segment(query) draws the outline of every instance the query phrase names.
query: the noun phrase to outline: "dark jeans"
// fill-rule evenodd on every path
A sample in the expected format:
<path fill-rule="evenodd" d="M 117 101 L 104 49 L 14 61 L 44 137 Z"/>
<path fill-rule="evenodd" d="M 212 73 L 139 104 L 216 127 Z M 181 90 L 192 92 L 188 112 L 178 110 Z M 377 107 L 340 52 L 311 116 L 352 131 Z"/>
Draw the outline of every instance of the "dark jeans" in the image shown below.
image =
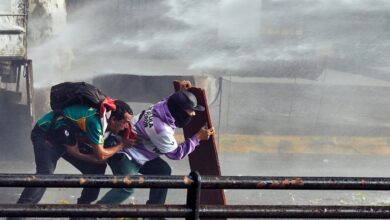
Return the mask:
<path fill-rule="evenodd" d="M 106 164 L 96 164 L 76 159 L 65 153 L 65 148 L 62 146 L 54 144 L 53 145 L 54 141 L 50 140 L 46 134 L 38 128 L 34 128 L 31 135 L 32 144 L 33 143 L 36 167 L 36 174 L 53 174 L 57 164 L 57 163 L 61 156 L 75 167 L 83 174 L 105 174 Z M 46 189 L 45 187 L 26 187 L 23 191 L 17 203 L 30 203 L 34 204 L 38 203 L 41 199 Z M 79 204 L 88 204 L 92 202 L 97 199 L 100 189 L 98 188 L 83 188 L 81 195 L 77 202 Z"/>
<path fill-rule="evenodd" d="M 171 169 L 169 165 L 163 160 L 161 158 L 157 158 L 146 163 L 142 166 L 136 163 L 132 160 L 128 159 L 126 155 L 122 153 L 119 153 L 108 159 L 108 163 L 114 175 L 136 175 L 139 173 L 146 175 L 171 175 Z M 102 197 L 96 204 L 119 204 L 126 200 L 134 192 L 133 188 L 113 188 Z M 146 204 L 164 204 L 166 199 L 167 193 L 167 188 L 151 188 L 149 195 L 149 199 Z"/>

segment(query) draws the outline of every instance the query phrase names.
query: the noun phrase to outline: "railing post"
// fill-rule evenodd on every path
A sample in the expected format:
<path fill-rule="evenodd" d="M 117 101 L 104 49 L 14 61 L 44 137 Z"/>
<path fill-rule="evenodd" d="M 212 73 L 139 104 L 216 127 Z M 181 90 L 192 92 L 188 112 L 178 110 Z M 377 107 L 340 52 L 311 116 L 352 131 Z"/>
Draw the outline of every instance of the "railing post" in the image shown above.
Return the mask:
<path fill-rule="evenodd" d="M 192 171 L 189 175 L 189 176 L 193 181 L 193 182 L 187 192 L 187 197 L 186 206 L 192 210 L 192 212 L 190 216 L 186 217 L 186 220 L 198 220 L 199 218 L 200 197 L 201 187 L 201 177 L 199 173 L 195 171 Z"/>

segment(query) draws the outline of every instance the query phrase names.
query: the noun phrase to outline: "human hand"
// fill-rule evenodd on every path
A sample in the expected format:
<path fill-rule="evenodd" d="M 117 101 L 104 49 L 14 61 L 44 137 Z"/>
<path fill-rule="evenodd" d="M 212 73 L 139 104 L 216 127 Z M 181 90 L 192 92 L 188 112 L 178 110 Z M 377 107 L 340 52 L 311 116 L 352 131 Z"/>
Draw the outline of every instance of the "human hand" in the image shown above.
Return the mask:
<path fill-rule="evenodd" d="M 195 134 L 197 138 L 201 141 L 206 140 L 208 140 L 210 136 L 214 134 L 215 132 L 213 126 L 212 128 L 208 128 L 207 122 L 199 131 Z"/>
<path fill-rule="evenodd" d="M 182 83 L 184 89 L 188 89 L 192 87 L 192 86 L 191 82 L 187 80 L 183 80 Z"/>
<path fill-rule="evenodd" d="M 192 86 L 191 82 L 187 80 L 178 80 L 175 82 L 179 82 L 180 90 L 185 90 L 191 88 Z"/>

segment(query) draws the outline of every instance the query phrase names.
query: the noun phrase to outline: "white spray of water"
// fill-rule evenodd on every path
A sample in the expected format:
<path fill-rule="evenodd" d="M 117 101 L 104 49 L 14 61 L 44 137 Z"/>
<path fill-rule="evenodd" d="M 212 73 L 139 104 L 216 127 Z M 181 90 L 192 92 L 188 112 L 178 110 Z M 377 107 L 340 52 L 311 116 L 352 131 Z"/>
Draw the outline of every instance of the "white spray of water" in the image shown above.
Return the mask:
<path fill-rule="evenodd" d="M 29 49 L 28 47 L 29 58 L 33 60 L 33 65 L 36 82 L 35 83 L 35 87 L 44 86 L 54 78 L 58 78 L 59 81 L 63 75 L 70 71 L 70 66 L 73 56 L 71 47 L 61 39 L 61 35 L 66 26 L 66 15 L 65 0 L 32 0 L 30 2 L 29 13 L 30 13 L 28 38 L 29 40 Z"/>
<path fill-rule="evenodd" d="M 272 76 L 279 65 L 272 62 L 294 62 L 302 60 L 322 66 L 326 57 L 349 60 L 358 58 L 359 61 L 348 66 L 358 63 L 380 66 L 389 58 L 388 50 L 390 44 L 386 37 L 388 33 L 384 14 L 390 5 L 389 1 L 381 0 L 375 1 L 359 0 L 355 1 L 343 0 L 294 1 L 278 0 L 269 1 L 253 0 L 229 0 L 209 1 L 171 0 L 147 1 L 136 3 L 126 0 L 94 1 L 71 13 L 71 17 L 66 24 L 60 19 L 52 19 L 53 35 L 44 42 L 31 47 L 31 55 L 34 60 L 38 80 L 45 79 L 47 74 L 59 75 L 65 76 L 61 80 L 82 76 L 87 77 L 96 72 L 122 72 L 140 74 L 179 74 L 214 73 L 220 71 L 238 74 L 258 74 L 264 76 Z M 61 0 L 39 1 L 58 6 L 53 8 L 47 6 L 49 14 L 65 17 L 65 7 Z M 280 75 L 295 75 L 283 72 L 287 69 L 282 69 Z M 274 65 L 267 69 L 266 65 Z"/>

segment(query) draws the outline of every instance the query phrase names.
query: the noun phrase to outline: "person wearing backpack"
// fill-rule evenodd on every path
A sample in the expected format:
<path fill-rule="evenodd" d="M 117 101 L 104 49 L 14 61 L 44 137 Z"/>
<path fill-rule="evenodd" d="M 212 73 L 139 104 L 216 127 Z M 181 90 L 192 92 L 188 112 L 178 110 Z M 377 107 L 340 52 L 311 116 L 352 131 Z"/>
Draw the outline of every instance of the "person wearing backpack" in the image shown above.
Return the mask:
<path fill-rule="evenodd" d="M 128 104 L 120 100 L 109 100 L 111 108 L 110 114 L 106 121 L 107 123 L 106 129 L 103 128 L 99 112 L 100 110 L 85 104 L 74 104 L 64 108 L 58 118 L 53 111 L 51 111 L 38 120 L 31 133 L 31 139 L 33 143 L 36 167 L 36 174 L 53 174 L 58 161 L 61 157 L 70 163 L 84 174 L 104 174 L 106 167 L 106 159 L 123 149 L 129 147 L 134 144 L 134 140 L 127 138 L 118 138 L 116 145 L 104 148 L 105 135 L 115 135 L 129 128 L 129 124 L 133 116 L 133 112 Z M 46 188 L 26 187 L 23 191 L 17 203 L 23 203 L 36 204 L 41 200 Z M 84 188 L 80 197 L 77 201 L 78 204 L 88 204 L 97 199 L 99 192 L 99 188 Z M 90 146 L 91 153 L 88 154 L 81 152 L 82 146 Z"/>
<path fill-rule="evenodd" d="M 187 139 L 182 143 L 178 144 L 174 136 L 175 131 L 177 127 L 181 128 L 187 125 L 196 114 L 196 111 L 205 111 L 204 107 L 197 104 L 197 99 L 191 92 L 185 91 L 180 91 L 174 93 L 170 96 L 155 104 L 140 114 L 133 117 L 131 121 L 133 129 L 137 136 L 137 142 L 132 148 L 125 148 L 116 154 L 107 161 L 115 175 L 135 175 L 138 173 L 152 175 L 171 175 L 171 170 L 169 166 L 160 156 L 164 155 L 173 160 L 181 160 L 196 149 L 200 141 L 208 140 L 210 136 L 214 134 L 214 128 L 207 128 L 207 126 L 202 127 L 193 137 Z M 118 204 L 123 202 L 133 193 L 133 189 L 127 188 L 113 188 L 100 199 L 96 204 Z M 150 190 L 149 199 L 146 204 L 164 204 L 167 193 L 167 189 L 161 188 L 155 188 Z"/>

